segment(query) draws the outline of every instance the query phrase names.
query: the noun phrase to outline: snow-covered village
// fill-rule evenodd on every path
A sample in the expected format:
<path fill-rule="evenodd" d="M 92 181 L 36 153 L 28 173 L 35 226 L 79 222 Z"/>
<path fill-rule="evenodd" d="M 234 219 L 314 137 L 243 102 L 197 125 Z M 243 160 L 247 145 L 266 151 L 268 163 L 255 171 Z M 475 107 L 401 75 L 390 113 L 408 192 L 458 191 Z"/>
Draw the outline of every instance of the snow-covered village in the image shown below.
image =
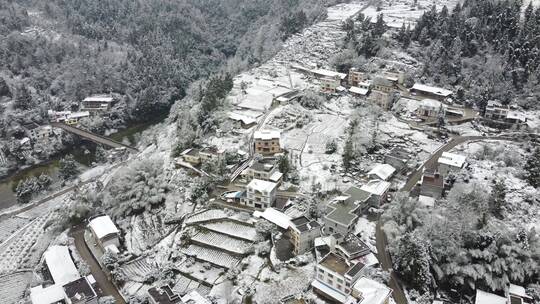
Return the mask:
<path fill-rule="evenodd" d="M 11 304 L 309 304 L 540 304 L 540 10 L 539 3 L 513 0 L 306 0 L 284 1 L 221 0 L 77 1 L 0 1 L 0 172 L 0 303 Z"/>

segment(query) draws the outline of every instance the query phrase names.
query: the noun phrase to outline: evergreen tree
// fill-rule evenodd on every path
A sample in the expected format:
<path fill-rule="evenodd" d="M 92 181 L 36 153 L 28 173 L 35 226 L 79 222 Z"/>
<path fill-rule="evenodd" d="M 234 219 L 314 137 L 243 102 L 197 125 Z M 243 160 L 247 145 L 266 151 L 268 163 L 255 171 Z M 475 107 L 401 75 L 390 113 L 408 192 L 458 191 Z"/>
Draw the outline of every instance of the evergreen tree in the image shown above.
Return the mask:
<path fill-rule="evenodd" d="M 278 158 L 278 168 L 285 178 L 287 178 L 288 174 L 289 173 L 291 168 L 289 160 L 287 156 L 285 155 L 283 155 Z"/>
<path fill-rule="evenodd" d="M 526 177 L 530 185 L 531 185 L 536 188 L 540 188 L 540 147 L 537 147 L 531 154 L 528 158 L 526 163 L 524 166 L 524 168 L 526 172 Z"/>
<path fill-rule="evenodd" d="M 488 202 L 490 211 L 495 217 L 499 218 L 503 218 L 506 205 L 506 187 L 503 181 L 498 180 L 494 180 L 490 197 Z"/>
<path fill-rule="evenodd" d="M 431 248 L 429 242 L 424 239 L 419 237 L 413 232 L 409 232 L 399 239 L 397 246 L 397 254 L 394 255 L 393 267 L 396 272 L 406 281 L 411 283 L 412 288 L 422 291 L 429 289 L 432 282 L 432 276 L 430 272 L 430 268 L 432 263 L 430 255 L 431 253 Z"/>
<path fill-rule="evenodd" d="M 60 160 L 59 165 L 59 177 L 64 180 L 68 180 L 73 178 L 78 175 L 80 171 L 74 158 L 73 155 L 69 154 Z"/>
<path fill-rule="evenodd" d="M 41 190 L 47 190 L 50 186 L 52 184 L 52 180 L 50 176 L 46 174 L 42 173 L 38 178 L 38 183 Z"/>

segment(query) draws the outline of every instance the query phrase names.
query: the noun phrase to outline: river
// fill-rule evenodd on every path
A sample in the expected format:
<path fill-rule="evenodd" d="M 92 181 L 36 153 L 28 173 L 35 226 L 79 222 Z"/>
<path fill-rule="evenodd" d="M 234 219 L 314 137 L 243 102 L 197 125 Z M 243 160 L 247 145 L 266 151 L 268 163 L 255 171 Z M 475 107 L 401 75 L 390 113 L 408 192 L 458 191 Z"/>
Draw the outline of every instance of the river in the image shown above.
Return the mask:
<path fill-rule="evenodd" d="M 33 176 L 38 176 L 42 174 L 48 174 L 54 181 L 58 181 L 58 168 L 59 160 L 64 156 L 71 153 L 79 164 L 82 170 L 84 170 L 91 166 L 95 159 L 95 144 L 81 141 L 82 145 L 64 151 L 51 160 L 19 171 L 6 178 L 0 180 L 0 210 L 14 206 L 16 203 L 15 189 L 20 181 Z M 167 115 L 163 114 L 147 122 L 133 124 L 129 127 L 112 134 L 108 137 L 117 141 L 121 142 L 125 140 L 129 141 L 130 145 L 136 145 L 139 134 L 150 127 L 164 120 Z"/>

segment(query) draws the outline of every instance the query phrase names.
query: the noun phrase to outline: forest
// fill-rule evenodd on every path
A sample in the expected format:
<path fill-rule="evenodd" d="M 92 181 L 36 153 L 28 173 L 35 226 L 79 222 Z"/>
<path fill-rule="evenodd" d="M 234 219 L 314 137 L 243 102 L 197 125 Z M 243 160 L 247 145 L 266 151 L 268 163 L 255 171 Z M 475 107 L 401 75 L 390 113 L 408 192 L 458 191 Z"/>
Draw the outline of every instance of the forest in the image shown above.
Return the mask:
<path fill-rule="evenodd" d="M 539 94 L 538 88 L 540 72 L 539 50 L 540 46 L 540 9 L 534 8 L 531 1 L 522 13 L 522 1 L 494 1 L 465 0 L 462 4 L 457 4 L 451 11 L 444 6 L 438 13 L 435 7 L 425 12 L 413 29 L 407 29 L 404 24 L 397 37 L 404 49 L 410 47 L 411 40 L 420 47 L 410 51 L 424 64 L 420 76 L 444 85 L 459 86 L 458 98 L 476 101 L 480 108 L 484 108 L 488 100 L 498 100 L 506 104 L 517 103 L 526 108 L 537 107 L 536 100 Z"/>
<path fill-rule="evenodd" d="M 116 93 L 122 96 L 119 103 L 103 117 L 82 124 L 94 130 L 118 129 L 167 111 L 174 102 L 183 98 L 190 83 L 220 71 L 232 74 L 266 60 L 280 48 L 283 40 L 315 21 L 325 17 L 327 6 L 340 0 L 309 0 L 268 1 L 228 0 L 192 0 L 180 1 L 162 0 L 138 1 L 117 0 L 95 1 L 86 0 L 22 1 L 0 0 L 0 147 L 12 166 L 22 158 L 20 148 L 11 138 L 18 142 L 24 135 L 23 125 L 31 122 L 46 123 L 48 110 L 77 110 L 82 99 L 92 94 Z"/>

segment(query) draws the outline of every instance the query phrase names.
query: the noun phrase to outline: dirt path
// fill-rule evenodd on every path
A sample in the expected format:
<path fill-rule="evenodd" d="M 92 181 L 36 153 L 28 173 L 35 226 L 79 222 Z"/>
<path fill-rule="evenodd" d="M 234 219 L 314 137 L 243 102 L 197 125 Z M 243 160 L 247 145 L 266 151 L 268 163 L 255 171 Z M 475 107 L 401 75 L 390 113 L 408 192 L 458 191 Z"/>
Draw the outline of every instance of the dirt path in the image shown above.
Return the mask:
<path fill-rule="evenodd" d="M 75 245 L 79 254 L 83 260 L 87 263 L 91 271 L 91 272 L 102 291 L 104 296 L 113 296 L 115 299 L 117 304 L 126 304 L 126 302 L 119 292 L 114 284 L 109 280 L 107 276 L 103 271 L 98 263 L 93 256 L 88 247 L 84 239 L 84 226 L 73 229 L 71 235 L 74 239 Z"/>

